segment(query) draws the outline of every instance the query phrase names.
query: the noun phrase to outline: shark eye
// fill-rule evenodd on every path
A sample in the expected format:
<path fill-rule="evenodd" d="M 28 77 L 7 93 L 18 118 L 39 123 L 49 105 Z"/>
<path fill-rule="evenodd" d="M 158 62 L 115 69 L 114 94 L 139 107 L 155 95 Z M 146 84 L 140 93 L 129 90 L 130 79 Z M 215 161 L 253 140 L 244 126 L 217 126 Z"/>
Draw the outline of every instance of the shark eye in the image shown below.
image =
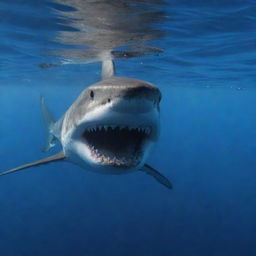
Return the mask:
<path fill-rule="evenodd" d="M 94 92 L 92 91 L 91 90 L 90 95 L 91 99 L 95 98 L 94 97 Z"/>

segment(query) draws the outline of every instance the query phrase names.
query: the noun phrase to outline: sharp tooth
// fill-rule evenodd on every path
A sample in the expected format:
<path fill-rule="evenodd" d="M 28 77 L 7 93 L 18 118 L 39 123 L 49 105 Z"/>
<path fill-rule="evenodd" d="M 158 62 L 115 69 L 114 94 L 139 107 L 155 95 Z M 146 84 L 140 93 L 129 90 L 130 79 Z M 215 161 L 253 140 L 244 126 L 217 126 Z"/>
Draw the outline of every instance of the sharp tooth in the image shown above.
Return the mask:
<path fill-rule="evenodd" d="M 112 124 L 111 128 L 114 129 L 117 127 L 113 125 Z"/>
<path fill-rule="evenodd" d="M 107 125 L 104 125 L 104 128 L 107 132 L 108 126 Z"/>

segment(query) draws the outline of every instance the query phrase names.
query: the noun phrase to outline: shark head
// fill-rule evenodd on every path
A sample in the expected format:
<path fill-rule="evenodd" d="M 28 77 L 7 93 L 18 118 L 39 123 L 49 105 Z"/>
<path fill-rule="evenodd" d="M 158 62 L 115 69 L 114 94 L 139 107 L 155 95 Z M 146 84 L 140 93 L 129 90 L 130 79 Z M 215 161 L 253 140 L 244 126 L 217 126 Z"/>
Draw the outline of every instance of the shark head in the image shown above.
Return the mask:
<path fill-rule="evenodd" d="M 113 77 L 97 83 L 86 88 L 66 113 L 62 123 L 61 140 L 63 148 L 68 160 L 77 164 L 85 168 L 92 169 L 99 172 L 116 173 L 121 173 L 128 172 L 139 169 L 143 166 L 152 146 L 157 140 L 159 132 L 159 103 L 161 99 L 161 94 L 158 88 L 147 82 L 129 78 Z"/>

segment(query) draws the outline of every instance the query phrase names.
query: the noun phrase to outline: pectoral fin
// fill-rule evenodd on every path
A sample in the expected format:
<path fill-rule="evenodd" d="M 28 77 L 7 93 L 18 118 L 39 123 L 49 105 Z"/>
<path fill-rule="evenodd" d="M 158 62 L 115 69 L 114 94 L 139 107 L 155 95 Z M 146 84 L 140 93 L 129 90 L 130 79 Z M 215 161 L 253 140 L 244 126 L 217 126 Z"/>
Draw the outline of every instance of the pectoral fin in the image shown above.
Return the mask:
<path fill-rule="evenodd" d="M 142 171 L 148 174 L 149 175 L 153 176 L 156 180 L 165 186 L 170 189 L 172 189 L 172 187 L 173 187 L 171 182 L 159 172 L 147 164 L 146 164 L 142 167 L 141 171 Z"/>
<path fill-rule="evenodd" d="M 66 157 L 64 152 L 63 151 L 59 153 L 54 155 L 37 161 L 27 164 L 20 166 L 16 168 L 11 169 L 0 173 L 0 176 L 8 174 L 25 169 L 35 166 L 46 164 L 51 162 L 64 160 Z"/>

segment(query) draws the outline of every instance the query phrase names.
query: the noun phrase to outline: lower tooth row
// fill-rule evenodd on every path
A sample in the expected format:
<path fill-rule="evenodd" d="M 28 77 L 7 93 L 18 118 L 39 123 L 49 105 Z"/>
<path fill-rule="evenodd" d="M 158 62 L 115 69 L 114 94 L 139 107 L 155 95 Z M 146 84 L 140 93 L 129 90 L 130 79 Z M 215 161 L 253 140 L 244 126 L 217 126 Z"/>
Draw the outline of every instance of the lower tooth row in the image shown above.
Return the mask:
<path fill-rule="evenodd" d="M 123 157 L 120 159 L 115 158 L 117 157 L 112 158 L 104 156 L 103 155 L 98 153 L 98 150 L 94 150 L 93 153 L 93 157 L 94 157 L 99 161 L 97 162 L 104 163 L 120 165 L 124 165 L 127 164 L 132 165 L 136 165 L 140 157 L 137 155 L 136 157 L 132 158 L 127 158 Z"/>

